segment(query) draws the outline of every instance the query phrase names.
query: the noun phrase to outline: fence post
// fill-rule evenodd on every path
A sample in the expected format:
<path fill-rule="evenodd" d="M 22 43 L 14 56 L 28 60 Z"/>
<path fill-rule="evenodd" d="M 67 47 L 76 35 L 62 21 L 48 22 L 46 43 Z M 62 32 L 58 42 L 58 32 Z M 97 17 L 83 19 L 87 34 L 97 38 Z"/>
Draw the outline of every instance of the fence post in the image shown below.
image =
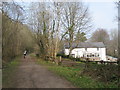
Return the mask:
<path fill-rule="evenodd" d="M 60 65 L 62 61 L 61 59 L 61 55 L 58 60 L 58 65 Z"/>
<path fill-rule="evenodd" d="M 62 62 L 61 57 L 60 55 L 60 62 Z"/>

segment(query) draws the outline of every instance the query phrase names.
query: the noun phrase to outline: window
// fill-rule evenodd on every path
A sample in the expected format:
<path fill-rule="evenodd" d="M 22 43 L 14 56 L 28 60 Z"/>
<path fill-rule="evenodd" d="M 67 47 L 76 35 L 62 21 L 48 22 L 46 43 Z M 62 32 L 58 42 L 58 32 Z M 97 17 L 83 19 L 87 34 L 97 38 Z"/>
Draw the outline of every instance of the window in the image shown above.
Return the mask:
<path fill-rule="evenodd" d="M 90 53 L 90 57 L 92 57 L 92 53 Z"/>
<path fill-rule="evenodd" d="M 89 55 L 86 56 L 89 57 Z"/>
<path fill-rule="evenodd" d="M 99 57 L 99 54 L 97 53 L 95 53 L 95 57 Z"/>
<path fill-rule="evenodd" d="M 75 54 L 71 54 L 72 57 L 75 57 Z"/>

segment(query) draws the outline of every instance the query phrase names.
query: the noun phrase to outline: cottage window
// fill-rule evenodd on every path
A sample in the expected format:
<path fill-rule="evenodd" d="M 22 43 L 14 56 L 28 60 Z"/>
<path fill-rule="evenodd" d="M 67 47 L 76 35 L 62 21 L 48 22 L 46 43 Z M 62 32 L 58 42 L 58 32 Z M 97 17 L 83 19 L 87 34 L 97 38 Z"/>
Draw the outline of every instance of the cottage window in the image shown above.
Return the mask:
<path fill-rule="evenodd" d="M 89 55 L 86 56 L 89 57 Z"/>
<path fill-rule="evenodd" d="M 71 54 L 72 57 L 75 57 L 75 54 Z"/>
<path fill-rule="evenodd" d="M 99 54 L 97 53 L 96 52 L 95 57 L 99 57 Z"/>
<path fill-rule="evenodd" d="M 90 57 L 92 57 L 92 53 L 90 53 Z"/>

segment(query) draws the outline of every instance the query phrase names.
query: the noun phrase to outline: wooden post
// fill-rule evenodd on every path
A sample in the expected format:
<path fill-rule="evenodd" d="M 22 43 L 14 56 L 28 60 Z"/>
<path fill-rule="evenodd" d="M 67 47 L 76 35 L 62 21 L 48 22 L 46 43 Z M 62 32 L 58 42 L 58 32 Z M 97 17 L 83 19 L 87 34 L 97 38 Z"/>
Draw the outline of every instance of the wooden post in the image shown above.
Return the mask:
<path fill-rule="evenodd" d="M 62 62 L 61 57 L 60 55 L 60 62 Z"/>
<path fill-rule="evenodd" d="M 56 58 L 56 64 L 59 65 L 59 62 Z"/>

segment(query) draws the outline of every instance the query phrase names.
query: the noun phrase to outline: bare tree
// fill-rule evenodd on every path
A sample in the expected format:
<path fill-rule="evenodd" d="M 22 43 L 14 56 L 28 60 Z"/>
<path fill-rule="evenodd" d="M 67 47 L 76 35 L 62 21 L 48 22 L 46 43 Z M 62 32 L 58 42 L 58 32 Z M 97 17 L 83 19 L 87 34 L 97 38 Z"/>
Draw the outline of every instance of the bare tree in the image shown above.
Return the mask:
<path fill-rule="evenodd" d="M 61 3 L 56 2 L 58 3 L 53 2 L 55 3 L 47 3 L 43 2 L 45 3 L 32 3 L 30 7 L 31 7 L 32 10 L 31 11 L 32 21 L 30 23 L 30 24 L 32 27 L 32 28 L 36 34 L 34 35 L 36 35 L 37 43 L 40 48 L 39 52 L 40 51 L 42 53 L 44 54 L 42 55 L 49 56 L 56 58 L 56 55 L 59 50 L 59 40 L 60 24 L 60 12 L 61 6 L 60 8 Z M 37 7 L 34 7 L 35 6 Z M 37 9 L 38 8 L 40 9 Z M 31 17 L 30 19 L 31 20 Z M 44 52 L 46 53 L 43 53 Z"/>
<path fill-rule="evenodd" d="M 60 23 L 61 17 L 61 11 L 62 7 L 61 9 L 62 3 L 58 2 L 54 2 L 54 6 L 52 10 L 53 10 L 54 14 L 53 21 L 53 32 L 51 33 L 52 37 L 54 37 L 52 40 L 54 40 L 53 44 L 54 46 L 53 45 L 54 49 L 53 48 L 54 52 L 53 50 L 54 55 L 53 53 L 54 58 L 56 58 L 56 56 L 59 50 L 61 44 L 60 43 L 59 37 L 60 39 L 59 34 L 60 36 L 59 32 L 60 34 L 60 27 L 61 21 Z M 53 35 L 54 35 L 55 36 L 53 36 Z"/>
<path fill-rule="evenodd" d="M 55 2 L 49 3 L 46 2 L 42 3 L 33 3 L 31 9 L 32 9 L 31 12 L 32 17 L 30 19 L 32 18 L 30 25 L 32 25 L 32 29 L 34 29 L 37 40 L 37 44 L 38 44 L 40 48 L 40 52 L 43 54 L 44 51 L 44 55 L 46 54 L 52 57 L 56 58 L 56 55 L 59 50 L 61 44 L 60 44 L 63 39 L 67 38 L 69 42 L 70 46 L 70 52 L 72 49 L 72 45 L 74 40 L 75 42 L 75 37 L 77 37 L 77 33 L 79 32 L 81 33 L 81 37 L 84 36 L 82 32 L 83 32 L 87 31 L 89 27 L 91 27 L 90 23 L 89 25 L 90 19 L 88 11 L 88 8 L 86 7 L 81 3 L 67 3 Z M 34 7 L 35 5 L 37 7 Z M 34 11 L 33 9 L 34 8 Z"/>
<path fill-rule="evenodd" d="M 3 61 L 7 61 L 10 60 L 23 52 L 21 51 L 28 47 L 31 47 L 29 46 L 31 43 L 31 38 L 32 36 L 30 31 L 29 33 L 29 28 L 27 28 L 27 26 L 22 24 L 21 19 L 23 10 L 20 5 L 14 2 L 4 2 L 2 8 L 2 48 L 3 52 L 2 57 L 3 57 Z M 28 43 L 29 43 L 29 45 L 25 45 Z M 29 41 L 28 39 L 29 36 Z M 26 36 L 27 34 L 27 38 Z"/>
<path fill-rule="evenodd" d="M 107 54 L 111 55 L 112 56 L 118 57 L 118 30 L 117 29 L 113 29 L 112 31 L 111 29 L 110 36 L 110 40 L 107 44 Z"/>
<path fill-rule="evenodd" d="M 40 55 L 44 58 L 49 55 L 50 55 L 50 51 L 49 51 L 51 46 L 50 45 L 49 38 L 50 40 L 50 35 L 51 31 L 50 31 L 52 27 L 51 22 L 52 24 L 52 18 L 51 20 L 52 16 L 49 10 L 48 9 L 50 8 L 46 8 L 49 6 L 47 4 L 43 2 L 38 2 L 40 3 L 33 3 L 34 6 L 35 4 L 38 9 L 34 8 L 36 9 L 32 10 L 33 14 L 32 12 L 32 17 L 33 19 L 32 24 L 35 34 L 36 41 L 38 46 L 39 46 L 39 51 Z"/>
<path fill-rule="evenodd" d="M 19 49 L 19 43 L 18 34 L 20 30 L 18 27 L 20 25 L 18 25 L 21 21 L 21 20 L 23 13 L 24 10 L 23 9 L 20 5 L 13 1 L 14 2 L 3 2 L 2 6 L 3 4 L 2 8 L 2 12 L 11 19 L 17 23 L 14 25 L 14 29 L 12 30 L 16 30 L 14 32 L 9 35 L 17 38 L 14 38 L 16 42 L 14 42 L 12 43 L 14 47 L 15 44 L 16 46 L 17 47 L 12 49 L 17 52 L 14 54 L 17 54 Z M 4 36 L 4 31 L 3 34 Z"/>
<path fill-rule="evenodd" d="M 86 32 L 91 26 L 90 22 L 91 20 L 91 19 L 88 12 L 88 8 L 84 6 L 82 2 L 66 2 L 68 3 L 64 3 L 62 13 L 62 21 L 64 32 L 62 36 L 63 37 L 67 38 L 69 45 L 69 50 L 70 48 L 69 56 L 73 48 L 72 49 L 72 45 L 75 39 L 74 39 L 77 33 L 82 32 Z"/>

